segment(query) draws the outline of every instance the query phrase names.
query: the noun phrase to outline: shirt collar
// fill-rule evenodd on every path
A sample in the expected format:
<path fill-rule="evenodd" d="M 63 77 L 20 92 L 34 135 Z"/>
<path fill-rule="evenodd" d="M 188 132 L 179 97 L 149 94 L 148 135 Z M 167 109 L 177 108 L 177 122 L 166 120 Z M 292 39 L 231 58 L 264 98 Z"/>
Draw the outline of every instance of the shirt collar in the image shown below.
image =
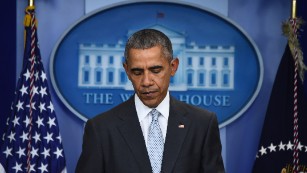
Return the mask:
<path fill-rule="evenodd" d="M 135 105 L 138 117 L 140 122 L 145 118 L 152 109 L 145 105 L 143 103 L 137 95 L 136 93 L 135 95 Z M 169 116 L 170 103 L 170 99 L 169 92 L 167 92 L 167 94 L 165 98 L 163 100 L 156 108 L 167 121 Z"/>

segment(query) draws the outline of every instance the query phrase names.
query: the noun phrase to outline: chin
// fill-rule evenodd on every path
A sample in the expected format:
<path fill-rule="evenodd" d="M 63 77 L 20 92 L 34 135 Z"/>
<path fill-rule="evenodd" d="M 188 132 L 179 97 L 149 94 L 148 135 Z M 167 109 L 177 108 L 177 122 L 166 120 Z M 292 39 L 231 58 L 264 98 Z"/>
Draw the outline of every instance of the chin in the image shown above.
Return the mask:
<path fill-rule="evenodd" d="M 156 108 L 158 105 L 155 103 L 142 102 L 145 103 L 143 104 L 149 107 L 150 108 Z"/>

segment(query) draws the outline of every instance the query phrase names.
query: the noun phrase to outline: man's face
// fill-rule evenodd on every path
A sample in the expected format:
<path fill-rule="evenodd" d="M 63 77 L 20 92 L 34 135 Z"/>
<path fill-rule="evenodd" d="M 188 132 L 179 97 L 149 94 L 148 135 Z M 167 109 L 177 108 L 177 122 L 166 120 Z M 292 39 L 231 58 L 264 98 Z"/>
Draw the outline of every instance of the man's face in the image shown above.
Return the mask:
<path fill-rule="evenodd" d="M 162 51 L 160 46 L 156 46 L 151 48 L 145 49 L 130 49 L 128 55 L 128 61 L 124 65 L 128 77 L 132 83 L 136 93 L 143 103 L 145 105 L 152 108 L 157 107 L 162 101 L 165 97 L 167 93 L 171 76 L 174 76 L 178 66 L 179 62 L 177 58 L 169 62 L 167 58 L 163 56 Z"/>

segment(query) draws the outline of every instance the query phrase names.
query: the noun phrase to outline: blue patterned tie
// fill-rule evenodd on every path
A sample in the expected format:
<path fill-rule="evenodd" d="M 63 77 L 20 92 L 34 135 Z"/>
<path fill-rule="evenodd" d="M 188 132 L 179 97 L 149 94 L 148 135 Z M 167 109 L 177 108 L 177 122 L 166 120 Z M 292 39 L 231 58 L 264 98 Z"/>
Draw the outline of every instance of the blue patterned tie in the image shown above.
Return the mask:
<path fill-rule="evenodd" d="M 160 173 L 162 164 L 163 153 L 164 147 L 164 142 L 161 129 L 159 125 L 158 118 L 158 116 L 161 114 L 155 109 L 154 109 L 149 113 L 152 117 L 152 121 L 149 128 L 148 138 L 147 149 L 151 164 L 153 173 Z"/>

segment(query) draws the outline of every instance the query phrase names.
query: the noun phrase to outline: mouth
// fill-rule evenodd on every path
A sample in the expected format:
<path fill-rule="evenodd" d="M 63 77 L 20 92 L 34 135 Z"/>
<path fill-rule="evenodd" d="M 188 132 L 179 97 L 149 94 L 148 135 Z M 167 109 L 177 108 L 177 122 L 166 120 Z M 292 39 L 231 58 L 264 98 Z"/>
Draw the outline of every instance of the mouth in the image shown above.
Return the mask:
<path fill-rule="evenodd" d="M 155 94 L 157 91 L 144 91 L 140 93 L 142 94 L 142 95 L 148 98 L 152 98 Z"/>

